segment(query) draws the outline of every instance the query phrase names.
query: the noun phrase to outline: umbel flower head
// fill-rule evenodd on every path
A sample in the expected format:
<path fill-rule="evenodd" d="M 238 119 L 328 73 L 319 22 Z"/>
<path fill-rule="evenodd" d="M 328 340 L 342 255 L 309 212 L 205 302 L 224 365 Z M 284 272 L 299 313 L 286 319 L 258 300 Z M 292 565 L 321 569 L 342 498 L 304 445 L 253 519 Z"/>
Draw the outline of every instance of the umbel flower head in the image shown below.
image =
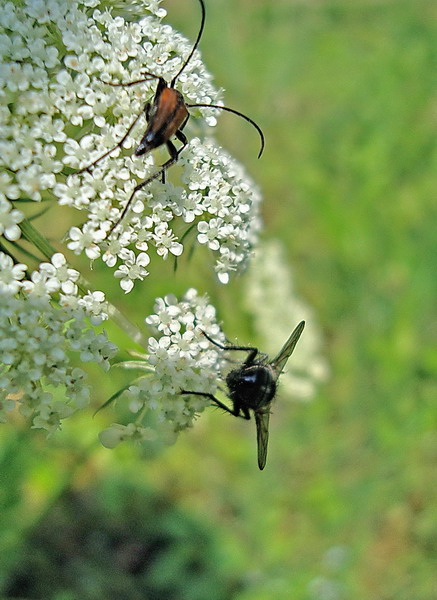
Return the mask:
<path fill-rule="evenodd" d="M 108 339 L 104 332 L 97 333 L 90 324 L 97 325 L 107 318 L 104 296 L 101 292 L 79 296 L 76 282 L 80 273 L 67 267 L 65 259 L 60 253 L 55 254 L 50 263 L 41 263 L 40 268 L 25 279 L 26 265 L 13 263 L 10 257 L 0 251 L 0 422 L 5 421 L 8 412 L 18 405 L 21 414 L 32 421 L 34 427 L 54 431 L 59 427 L 62 420 L 88 404 L 90 391 L 85 372 L 76 364 L 91 362 L 99 364 L 106 372 L 109 368 L 109 359 L 115 354 L 116 348 Z"/>
<path fill-rule="evenodd" d="M 136 4 L 136 20 L 114 0 L 26 0 L 16 3 L 0 0 L 0 203 L 12 200 L 16 207 L 20 199 L 31 201 L 51 200 L 81 211 L 85 218 L 83 224 L 71 228 L 67 240 L 68 247 L 77 254 L 84 253 L 91 259 L 101 258 L 115 273 L 123 290 L 129 292 L 136 281 L 145 279 L 152 254 L 163 259 L 181 256 L 185 243 L 196 242 L 209 248 L 215 256 L 215 269 L 220 280 L 227 283 L 231 273 L 244 267 L 260 229 L 259 207 L 260 193 L 238 163 L 211 140 L 192 137 L 181 155 L 178 170 L 173 174 L 169 172 L 166 183 L 156 180 L 137 193 L 124 219 L 113 229 L 136 184 L 155 172 L 164 155 L 159 150 L 143 158 L 132 154 L 145 127 L 145 116 L 141 117 L 119 148 L 97 164 L 90 172 L 75 173 L 119 143 L 155 92 L 156 79 L 128 87 L 109 85 L 116 82 L 127 83 L 144 78 L 144 72 L 151 72 L 170 81 L 190 53 L 193 44 L 160 20 L 166 14 L 157 0 Z M 220 91 L 214 88 L 197 51 L 176 83 L 188 103 L 220 103 Z M 9 203 L 2 212 L 10 214 L 2 228 L 12 237 L 20 215 L 12 212 Z M 193 117 L 201 116 L 200 123 L 214 124 L 216 109 L 193 109 Z"/>
<path fill-rule="evenodd" d="M 123 405 L 127 403 L 133 416 L 132 421 L 123 424 L 115 423 L 101 433 L 100 438 L 104 446 L 113 447 L 128 439 L 139 442 L 152 441 L 157 438 L 173 441 L 178 433 L 193 426 L 194 419 L 207 407 L 211 405 L 211 400 L 205 396 L 193 394 L 181 394 L 182 389 L 222 397 L 226 391 L 224 383 L 228 371 L 235 367 L 235 356 L 231 358 L 210 340 L 222 345 L 229 345 L 216 319 L 216 311 L 206 296 L 200 296 L 195 289 L 190 289 L 179 302 L 172 294 L 155 300 L 154 313 L 146 318 L 145 323 L 154 331 L 147 344 L 147 353 L 135 360 L 119 363 L 122 368 L 139 371 L 139 377 L 117 395 Z M 293 363 L 285 369 L 284 395 L 291 400 L 307 398 L 314 392 L 315 382 L 326 377 L 326 366 L 319 354 L 319 335 L 316 324 L 306 305 L 291 295 L 291 309 L 287 312 L 287 303 L 283 304 L 283 298 L 275 305 L 277 310 L 281 310 L 280 329 L 273 329 L 273 341 L 276 347 L 273 351 L 277 353 L 281 343 L 285 342 L 284 332 L 289 332 L 296 315 L 308 315 L 311 334 L 310 343 L 300 355 L 296 367 Z M 267 259 L 257 261 L 257 269 L 249 276 L 250 286 L 256 289 L 267 282 L 272 288 L 270 299 L 274 301 L 274 291 L 279 289 L 273 273 L 279 273 L 287 279 L 287 290 L 290 284 L 289 275 L 282 256 L 278 256 L 281 264 L 277 270 L 271 260 L 277 252 L 277 248 L 266 248 Z M 265 327 L 271 324 L 272 313 L 263 306 L 251 306 L 259 321 L 266 318 Z M 266 299 L 261 293 L 255 296 L 262 302 Z"/>
<path fill-rule="evenodd" d="M 190 389 L 214 394 L 220 382 L 221 354 L 207 339 L 204 333 L 223 343 L 225 338 L 216 321 L 216 312 L 206 296 L 199 296 L 196 290 L 190 288 L 180 302 L 172 294 L 155 300 L 155 313 L 146 318 L 145 322 L 155 334 L 148 339 L 147 352 L 137 360 L 119 364 L 126 369 L 137 369 L 144 372 L 130 385 L 126 388 L 123 398 L 127 398 L 130 410 L 136 416 L 128 426 L 116 423 L 101 433 L 100 438 L 103 444 L 108 447 L 114 447 L 120 442 L 129 438 L 138 441 L 149 441 L 155 438 L 157 429 L 170 440 L 179 432 L 192 426 L 196 416 L 211 403 L 205 397 L 181 395 L 181 390 Z M 154 422 L 155 430 L 145 423 Z"/>

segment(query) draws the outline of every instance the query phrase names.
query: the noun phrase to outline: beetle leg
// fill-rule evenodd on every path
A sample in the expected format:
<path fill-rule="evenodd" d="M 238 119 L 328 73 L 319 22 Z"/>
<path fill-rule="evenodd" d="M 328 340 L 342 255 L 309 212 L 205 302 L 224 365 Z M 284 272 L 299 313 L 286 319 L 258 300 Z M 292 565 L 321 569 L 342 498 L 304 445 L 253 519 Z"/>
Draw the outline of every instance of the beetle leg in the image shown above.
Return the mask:
<path fill-rule="evenodd" d="M 171 155 L 174 150 L 176 159 L 177 160 L 181 151 L 186 147 L 188 143 L 188 139 L 182 131 L 186 124 L 189 118 L 189 113 L 180 128 L 174 133 L 176 137 L 182 144 L 178 151 L 170 141 L 167 142 L 167 146 Z M 170 151 L 169 145 L 170 143 L 172 147 L 172 151 Z M 165 176 L 163 179 L 163 184 L 165 181 Z"/>
<path fill-rule="evenodd" d="M 187 140 L 185 136 L 182 137 L 185 139 L 182 139 L 178 137 L 178 133 L 181 133 L 182 131 L 185 127 L 189 119 L 190 115 L 189 113 L 188 113 L 186 118 L 175 134 L 178 139 L 183 142 L 185 141 L 185 145 L 187 142 Z"/>
<path fill-rule="evenodd" d="M 162 174 L 162 183 L 165 183 L 165 179 L 166 171 L 171 165 L 177 162 L 179 155 L 188 143 L 187 139 L 180 129 L 175 132 L 175 135 L 179 141 L 183 144 L 181 148 L 177 149 L 173 143 L 169 140 L 166 141 L 166 146 L 170 155 L 170 159 L 160 167 L 163 169 Z M 185 122 L 183 125 L 185 125 L 186 121 Z"/>
<path fill-rule="evenodd" d="M 176 162 L 178 159 L 179 152 L 178 151 L 174 145 L 170 140 L 166 140 L 165 144 L 170 155 L 170 159 L 167 161 L 162 165 L 161 166 L 162 170 L 162 174 L 161 179 L 162 179 L 162 183 L 165 183 L 165 177 L 167 168 Z"/>
<path fill-rule="evenodd" d="M 183 134 L 180 128 L 175 134 L 178 140 L 182 142 L 182 147 L 178 150 L 170 140 L 167 140 L 166 145 L 170 155 L 170 158 L 164 163 L 163 163 L 158 171 L 150 176 L 146 179 L 135 186 L 120 216 L 110 229 L 108 235 L 110 235 L 123 219 L 127 212 L 135 194 L 138 191 L 156 179 L 161 178 L 162 182 L 165 183 L 165 176 L 167 169 L 177 162 L 179 155 L 188 143 L 188 141 L 184 133 Z M 122 143 L 139 117 L 136 120 L 132 125 L 125 136 L 123 138 L 121 142 Z M 146 118 L 147 116 L 147 111 L 151 109 L 145 105 Z M 188 116 L 182 126 L 183 127 L 187 123 Z M 104 155 L 97 160 L 99 160 L 107 155 Z M 113 150 L 111 150 L 105 154 L 108 154 Z"/>
<path fill-rule="evenodd" d="M 135 118 L 120 141 L 114 146 L 88 165 L 76 171 L 77 174 L 82 173 L 88 171 L 89 173 L 91 169 L 103 159 L 114 151 L 118 148 L 121 148 L 124 142 L 127 138 L 133 128 L 136 124 L 143 113 L 141 111 Z M 147 104 L 143 110 L 147 111 Z"/>
<path fill-rule="evenodd" d="M 171 158 L 162 165 L 160 169 L 143 181 L 137 184 L 134 188 L 125 206 L 122 211 L 120 216 L 110 229 L 107 235 L 110 235 L 114 230 L 121 222 L 125 216 L 130 206 L 135 194 L 141 189 L 156 179 L 161 178 L 165 175 L 166 170 L 176 162 L 177 158 L 175 159 Z"/>
<path fill-rule="evenodd" d="M 183 133 L 181 128 L 175 132 L 175 135 L 180 142 L 182 142 L 183 145 L 181 147 L 178 151 L 178 156 L 186 146 L 188 144 L 188 140 L 184 133 Z M 186 121 L 184 124 L 185 125 Z"/>
<path fill-rule="evenodd" d="M 146 118 L 146 121 L 149 122 L 150 118 L 149 120 L 150 115 L 151 103 L 149 102 L 148 101 L 145 105 L 144 110 Z"/>
<path fill-rule="evenodd" d="M 100 80 L 103 83 L 110 85 L 114 87 L 129 87 L 137 84 L 142 83 L 156 79 L 162 80 L 161 76 L 153 74 L 148 72 L 144 72 L 144 75 L 147 75 L 147 77 L 130 82 L 125 83 L 121 82 L 115 82 Z"/>

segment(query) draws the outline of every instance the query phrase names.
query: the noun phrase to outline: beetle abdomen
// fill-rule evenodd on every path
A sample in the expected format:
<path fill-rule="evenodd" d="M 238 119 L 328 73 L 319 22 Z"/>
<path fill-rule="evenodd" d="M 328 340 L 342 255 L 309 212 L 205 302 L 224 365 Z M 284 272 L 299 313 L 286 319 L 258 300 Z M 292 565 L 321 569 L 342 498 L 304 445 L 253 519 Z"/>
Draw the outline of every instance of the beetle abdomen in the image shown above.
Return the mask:
<path fill-rule="evenodd" d="M 182 95 L 178 90 L 169 87 L 165 87 L 156 98 L 153 105 L 149 119 L 149 125 L 135 152 L 137 156 L 145 154 L 151 150 L 160 146 L 170 139 L 183 124 L 189 115 Z"/>

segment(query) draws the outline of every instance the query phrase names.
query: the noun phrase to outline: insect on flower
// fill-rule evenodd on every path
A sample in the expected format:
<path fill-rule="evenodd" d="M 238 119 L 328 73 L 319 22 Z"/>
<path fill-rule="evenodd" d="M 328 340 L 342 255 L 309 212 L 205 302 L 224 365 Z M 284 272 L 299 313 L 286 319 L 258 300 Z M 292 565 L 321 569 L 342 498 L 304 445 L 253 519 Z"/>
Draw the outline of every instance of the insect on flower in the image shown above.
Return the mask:
<path fill-rule="evenodd" d="M 206 15 L 204 0 L 199 0 L 201 8 L 201 23 L 197 37 L 189 55 L 169 84 L 162 76 L 148 72 L 144 72 L 145 77 L 128 83 L 114 82 L 103 82 L 116 87 L 128 87 L 154 79 L 158 80 L 156 91 L 152 102 L 145 102 L 144 111 L 148 125 L 143 136 L 134 152 L 136 156 L 144 155 L 165 144 L 170 155 L 169 159 L 161 165 L 158 171 L 136 185 L 131 194 L 119 217 L 112 226 L 111 233 L 123 219 L 127 212 L 135 194 L 152 181 L 160 177 L 165 181 L 165 174 L 167 169 L 177 162 L 179 155 L 188 143 L 183 130 L 190 116 L 188 109 L 195 107 L 207 107 L 220 109 L 237 115 L 249 122 L 257 131 L 260 137 L 260 148 L 258 159 L 262 154 L 265 142 L 262 130 L 252 119 L 237 110 L 222 105 L 197 103 L 193 104 L 186 103 L 182 94 L 175 87 L 176 82 L 192 58 L 202 36 Z M 88 172 L 103 159 L 117 149 L 122 147 L 129 134 L 143 113 L 140 113 L 134 120 L 118 143 L 87 166 L 77 171 L 77 173 Z M 174 135 L 183 145 L 177 150 L 171 139 Z"/>
<path fill-rule="evenodd" d="M 203 396 L 209 398 L 212 403 L 235 416 L 250 420 L 250 411 L 253 411 L 256 423 L 257 437 L 258 465 L 261 470 L 265 468 L 268 445 L 270 408 L 277 391 L 277 381 L 294 349 L 304 329 L 305 322 L 301 321 L 296 327 L 278 354 L 273 360 L 269 361 L 267 355 L 263 354 L 256 347 L 230 345 L 224 346 L 214 341 L 204 332 L 205 337 L 212 343 L 219 348 L 226 351 L 241 351 L 248 352 L 247 358 L 236 368 L 230 371 L 226 378 L 226 382 L 228 390 L 228 396 L 233 404 L 233 409 L 227 406 L 213 395 L 208 393 L 189 391 L 184 390 L 180 393 Z"/>

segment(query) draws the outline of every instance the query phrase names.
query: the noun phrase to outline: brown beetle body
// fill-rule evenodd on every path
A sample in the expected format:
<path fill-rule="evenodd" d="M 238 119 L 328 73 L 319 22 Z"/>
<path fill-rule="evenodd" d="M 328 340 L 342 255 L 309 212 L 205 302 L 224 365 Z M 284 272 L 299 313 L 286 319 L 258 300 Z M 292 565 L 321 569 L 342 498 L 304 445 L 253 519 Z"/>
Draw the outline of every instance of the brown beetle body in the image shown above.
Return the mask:
<path fill-rule="evenodd" d="M 143 108 L 148 124 L 147 128 L 139 144 L 133 153 L 137 156 L 144 155 L 152 150 L 165 144 L 170 155 L 169 159 L 160 166 L 159 170 L 135 186 L 120 215 L 110 229 L 109 234 L 117 227 L 124 217 L 136 192 L 157 178 L 161 177 L 164 183 L 166 170 L 177 162 L 179 155 L 188 143 L 186 136 L 182 131 L 189 118 L 188 108 L 195 107 L 207 107 L 220 109 L 238 115 L 250 123 L 258 132 L 261 143 L 258 158 L 262 154 L 264 147 L 264 136 L 261 129 L 252 119 L 240 112 L 225 106 L 199 103 L 193 104 L 187 104 L 183 96 L 175 87 L 175 83 L 191 59 L 200 41 L 204 27 L 206 14 L 204 0 L 199 0 L 201 8 L 201 22 L 197 38 L 189 55 L 169 85 L 163 77 L 149 72 L 144 73 L 145 77 L 141 79 L 127 83 L 104 82 L 115 87 L 127 87 L 155 79 L 159 80 L 152 104 L 148 101 Z M 142 114 L 141 112 L 131 124 L 123 137 L 117 144 L 91 163 L 77 172 L 90 171 L 99 162 L 118 148 L 121 148 Z M 182 144 L 181 148 L 176 148 L 171 140 L 174 135 Z"/>
<path fill-rule="evenodd" d="M 160 78 L 154 100 L 152 105 L 146 113 L 148 122 L 148 126 L 144 135 L 135 151 L 135 155 L 139 156 L 145 154 L 155 148 L 167 143 L 169 139 L 182 130 L 189 118 L 189 114 L 182 94 L 174 88 L 167 86 L 165 80 Z"/>

